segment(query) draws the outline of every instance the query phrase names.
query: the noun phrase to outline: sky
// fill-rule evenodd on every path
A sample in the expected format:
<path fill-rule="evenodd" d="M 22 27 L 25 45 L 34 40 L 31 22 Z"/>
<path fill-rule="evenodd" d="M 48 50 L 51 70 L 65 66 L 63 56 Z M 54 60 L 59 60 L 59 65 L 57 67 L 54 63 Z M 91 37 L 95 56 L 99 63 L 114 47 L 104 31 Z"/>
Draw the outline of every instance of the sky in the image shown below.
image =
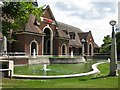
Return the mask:
<path fill-rule="evenodd" d="M 95 42 L 100 46 L 104 43 L 103 42 L 104 36 L 109 35 L 111 35 L 112 29 L 112 28 L 109 23 L 110 21 L 110 20 L 114 19 L 114 20 L 118 21 L 118 3 L 120 0 L 37 0 L 39 6 L 44 5 L 50 5 L 50 7 L 56 20 L 62 22 L 79 28 L 84 32 L 86 32 L 91 31 Z"/>

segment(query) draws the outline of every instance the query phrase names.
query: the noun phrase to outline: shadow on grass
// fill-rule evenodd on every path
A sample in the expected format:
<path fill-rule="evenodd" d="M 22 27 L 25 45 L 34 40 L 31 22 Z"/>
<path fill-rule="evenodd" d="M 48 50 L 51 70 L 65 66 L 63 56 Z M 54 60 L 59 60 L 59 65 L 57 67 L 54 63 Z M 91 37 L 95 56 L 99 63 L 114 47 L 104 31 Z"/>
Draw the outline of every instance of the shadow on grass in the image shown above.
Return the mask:
<path fill-rule="evenodd" d="M 87 78 L 80 78 L 79 81 L 88 81 L 89 80 L 98 79 L 110 77 L 111 76 L 108 75 L 104 76 L 99 76 Z"/>
<path fill-rule="evenodd" d="M 96 79 L 109 77 L 111 76 L 107 75 L 105 76 L 101 76 L 90 78 L 92 79 Z"/>

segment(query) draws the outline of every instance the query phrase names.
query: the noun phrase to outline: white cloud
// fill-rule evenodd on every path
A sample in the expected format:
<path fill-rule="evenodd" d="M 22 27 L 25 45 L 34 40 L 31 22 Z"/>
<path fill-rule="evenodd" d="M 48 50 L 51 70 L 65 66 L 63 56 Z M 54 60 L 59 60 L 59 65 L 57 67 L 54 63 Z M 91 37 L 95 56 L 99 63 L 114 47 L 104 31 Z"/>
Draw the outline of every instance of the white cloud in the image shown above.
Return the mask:
<path fill-rule="evenodd" d="M 117 15 L 117 1 L 115 0 L 98 0 L 96 3 L 96 0 L 59 0 L 61 1 L 57 0 L 40 0 L 41 4 L 49 4 L 56 19 L 58 21 L 68 24 L 78 27 L 83 31 L 85 32 L 91 30 L 95 41 L 99 46 L 102 44 L 102 39 L 103 41 L 104 36 L 109 35 L 107 34 L 111 35 L 111 25 L 110 27 L 109 22 L 111 19 L 115 19 L 117 21 L 118 16 Z"/>

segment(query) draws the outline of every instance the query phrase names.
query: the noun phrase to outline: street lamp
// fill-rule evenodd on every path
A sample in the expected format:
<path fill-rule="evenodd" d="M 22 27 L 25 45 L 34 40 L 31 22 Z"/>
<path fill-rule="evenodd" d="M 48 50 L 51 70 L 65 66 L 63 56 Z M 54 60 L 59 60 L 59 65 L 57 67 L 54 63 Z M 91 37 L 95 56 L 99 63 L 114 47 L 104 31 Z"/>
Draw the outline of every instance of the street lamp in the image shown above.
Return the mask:
<path fill-rule="evenodd" d="M 83 45 L 82 50 L 82 54 L 84 57 L 84 47 L 85 39 L 82 39 L 81 41 Z"/>
<path fill-rule="evenodd" d="M 109 76 L 116 76 L 117 74 L 117 56 L 116 43 L 116 39 L 115 35 L 114 26 L 116 25 L 116 21 L 115 20 L 111 20 L 109 23 L 112 27 L 112 36 L 111 49 L 111 53 L 110 66 L 110 71 Z"/>

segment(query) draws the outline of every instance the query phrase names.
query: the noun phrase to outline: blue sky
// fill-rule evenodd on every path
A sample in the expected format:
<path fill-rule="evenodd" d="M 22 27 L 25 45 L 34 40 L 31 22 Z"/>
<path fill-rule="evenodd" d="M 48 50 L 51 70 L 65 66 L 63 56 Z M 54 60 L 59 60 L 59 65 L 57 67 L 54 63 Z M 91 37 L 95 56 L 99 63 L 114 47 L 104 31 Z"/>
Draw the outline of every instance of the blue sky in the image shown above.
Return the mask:
<path fill-rule="evenodd" d="M 47 4 L 45 5 L 50 5 L 51 9 L 56 20 L 67 24 L 72 25 L 81 29 L 82 31 L 87 32 L 91 30 L 95 41 L 99 46 L 103 43 L 102 39 L 103 41 L 104 36 L 109 35 L 111 35 L 111 25 L 110 27 L 109 22 L 112 18 L 113 19 L 117 21 L 118 21 L 118 2 L 119 0 L 87 0 L 37 0 L 40 7 L 40 5 L 42 5 Z"/>

